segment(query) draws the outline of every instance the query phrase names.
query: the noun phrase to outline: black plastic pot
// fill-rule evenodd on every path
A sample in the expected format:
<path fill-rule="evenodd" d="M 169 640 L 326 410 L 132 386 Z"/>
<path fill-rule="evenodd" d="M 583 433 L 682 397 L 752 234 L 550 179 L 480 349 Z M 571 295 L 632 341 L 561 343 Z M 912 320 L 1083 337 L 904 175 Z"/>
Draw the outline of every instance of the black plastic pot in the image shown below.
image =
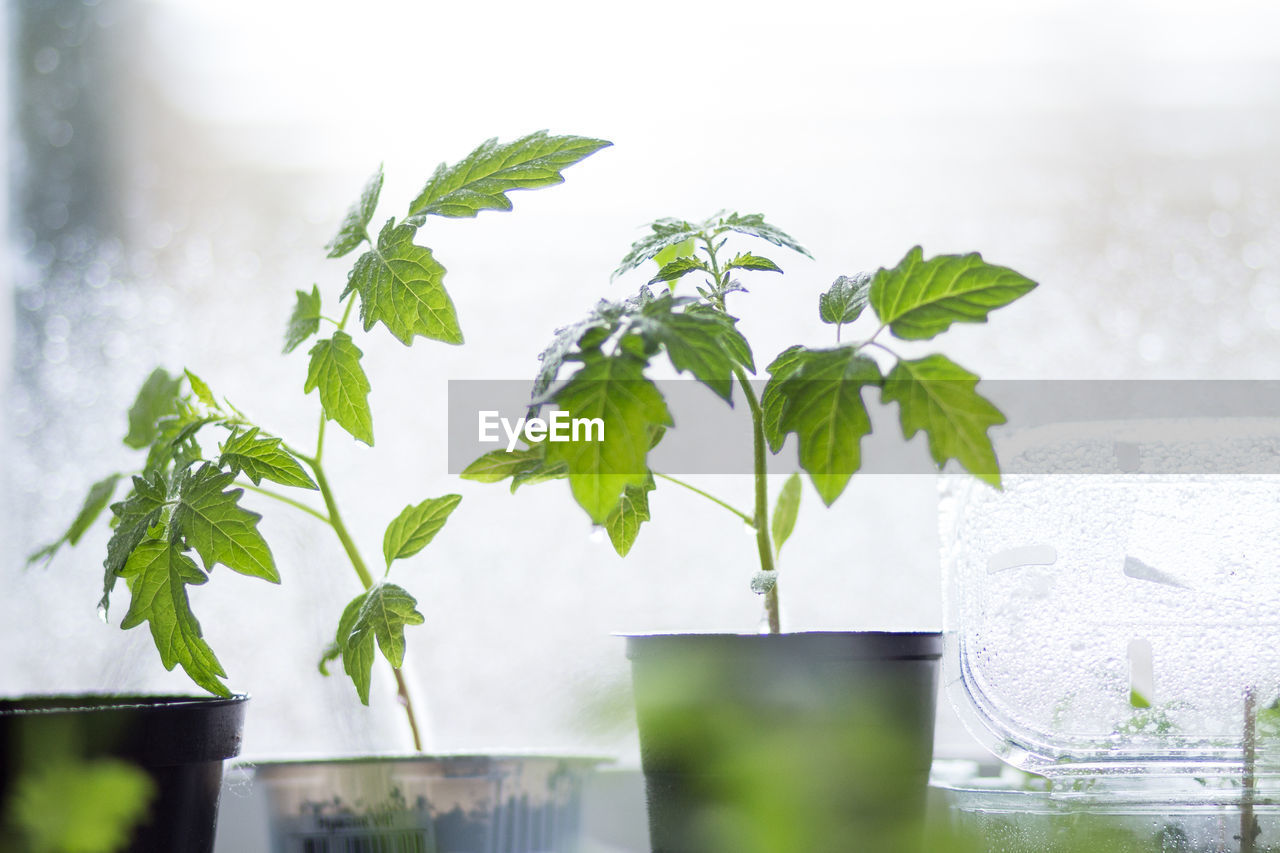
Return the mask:
<path fill-rule="evenodd" d="M 779 853 L 918 852 L 932 752 L 938 663 L 942 650 L 942 634 L 865 632 L 764 635 L 663 635 L 628 637 L 653 853 Z"/>
<path fill-rule="evenodd" d="M 129 853 L 211 853 L 213 845 L 224 760 L 239 754 L 246 697 L 92 696 L 44 696 L 0 701 L 0 746 L 3 756 L 0 768 L 0 803 L 5 803 L 16 780 L 25 772 L 39 772 L 42 762 L 57 760 L 89 761 L 112 757 L 139 766 L 153 780 L 156 792 L 146 820 L 137 828 Z"/>

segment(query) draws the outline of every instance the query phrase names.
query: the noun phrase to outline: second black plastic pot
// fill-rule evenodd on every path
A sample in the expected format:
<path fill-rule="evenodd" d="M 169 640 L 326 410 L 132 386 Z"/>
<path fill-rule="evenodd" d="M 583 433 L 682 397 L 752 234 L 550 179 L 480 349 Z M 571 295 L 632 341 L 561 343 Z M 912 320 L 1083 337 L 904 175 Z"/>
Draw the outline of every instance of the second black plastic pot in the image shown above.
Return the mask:
<path fill-rule="evenodd" d="M 246 696 L 223 698 L 211 697 L 90 695 L 86 696 L 42 696 L 0 701 L 0 804 L 7 803 L 25 774 L 40 774 L 53 762 L 80 763 L 112 758 L 138 768 L 149 776 L 155 791 L 147 815 L 133 833 L 128 853 L 208 853 L 212 852 L 224 760 L 239 754 Z"/>
<path fill-rule="evenodd" d="M 775 853 L 780 850 L 825 853 L 918 851 L 932 751 L 938 663 L 943 646 L 940 633 L 855 632 L 766 635 L 654 635 L 629 638 L 653 853 Z"/>

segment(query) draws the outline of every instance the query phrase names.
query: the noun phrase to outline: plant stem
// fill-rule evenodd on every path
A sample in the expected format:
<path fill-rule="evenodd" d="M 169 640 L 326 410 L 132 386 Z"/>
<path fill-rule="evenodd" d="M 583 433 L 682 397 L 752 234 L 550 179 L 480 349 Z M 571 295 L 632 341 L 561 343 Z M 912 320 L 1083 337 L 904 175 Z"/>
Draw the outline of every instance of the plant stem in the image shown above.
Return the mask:
<path fill-rule="evenodd" d="M 753 425 L 756 536 L 761 570 L 768 573 L 775 570 L 773 547 L 770 539 L 768 502 L 766 445 L 763 430 L 763 412 L 746 375 L 741 367 L 735 367 L 735 372 L 751 410 Z M 781 633 L 778 591 L 776 583 L 765 595 L 765 606 L 770 634 Z"/>
<path fill-rule="evenodd" d="M 323 443 L 324 419 L 322 415 L 316 457 L 310 462 L 312 471 L 329 515 L 328 522 L 337 535 L 352 566 L 366 591 L 373 586 L 374 580 L 349 533 L 337 505 L 320 460 Z M 398 698 L 408 719 L 415 751 L 423 752 L 421 735 L 407 683 L 399 669 L 392 667 L 397 686 Z"/>
<path fill-rule="evenodd" d="M 357 549 L 342 518 L 320 461 L 316 459 L 312 465 L 312 470 L 329 515 L 329 524 L 333 528 L 365 590 L 370 589 L 374 583 L 374 579 Z"/>
<path fill-rule="evenodd" d="M 735 364 L 734 371 L 751 410 L 753 429 L 753 468 L 755 507 L 752 523 L 755 529 L 761 572 L 771 572 L 775 571 L 774 554 L 770 534 L 770 520 L 768 503 L 766 443 L 763 428 L 763 414 L 762 409 L 743 367 Z M 716 308 L 725 313 L 725 288 L 727 284 L 728 270 L 721 276 L 713 238 L 703 234 L 703 238 L 715 281 Z M 781 634 L 779 598 L 776 582 L 765 594 L 765 610 L 770 634 Z"/>
<path fill-rule="evenodd" d="M 310 506 L 281 494 L 243 481 L 237 481 L 236 485 L 247 490 L 266 496 L 291 506 L 316 518 L 328 524 L 331 520 L 327 516 Z"/>
<path fill-rule="evenodd" d="M 653 472 L 654 476 L 671 482 L 695 493 L 726 509 L 743 520 L 749 526 L 755 527 L 755 522 L 752 517 L 710 494 L 690 484 L 671 476 L 658 472 Z"/>
<path fill-rule="evenodd" d="M 1254 688 L 1246 687 L 1244 696 L 1243 764 L 1240 824 L 1240 853 L 1253 853 L 1256 849 L 1256 837 L 1262 833 L 1254 815 L 1254 803 L 1256 780 L 1256 706 Z"/>

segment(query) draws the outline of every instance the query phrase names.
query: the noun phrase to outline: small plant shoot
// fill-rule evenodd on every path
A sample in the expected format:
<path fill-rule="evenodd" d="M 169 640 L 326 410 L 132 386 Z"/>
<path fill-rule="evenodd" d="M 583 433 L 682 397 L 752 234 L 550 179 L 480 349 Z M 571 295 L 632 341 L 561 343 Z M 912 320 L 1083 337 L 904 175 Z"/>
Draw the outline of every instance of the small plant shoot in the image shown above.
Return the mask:
<path fill-rule="evenodd" d="M 986 323 L 989 313 L 1030 292 L 1037 283 L 1010 269 L 989 264 L 977 253 L 926 258 L 921 247 L 912 248 L 896 266 L 839 278 L 816 301 L 818 320 L 835 328 L 830 346 L 791 346 L 767 363 L 768 381 L 758 397 L 749 379 L 757 374 L 756 358 L 727 303 L 745 290 L 738 277 L 778 275 L 783 270 L 769 255 L 779 250 L 811 257 L 800 243 L 760 215 L 722 212 L 698 223 L 664 217 L 652 223 L 646 236 L 634 243 L 613 274 L 615 278 L 652 262 L 654 272 L 636 296 L 621 302 L 603 301 L 585 318 L 560 330 L 543 353 L 533 389 L 533 410 L 552 402 L 576 415 L 604 420 L 603 442 L 540 443 L 489 452 L 467 467 L 461 476 L 488 483 L 510 479 L 512 489 L 527 483 L 567 478 L 574 497 L 594 524 L 604 526 L 617 553 L 625 557 L 650 514 L 649 495 L 661 479 L 689 488 L 739 517 L 754 530 L 760 564 L 750 586 L 763 597 L 770 632 L 780 632 L 776 565 L 779 552 L 793 531 L 799 511 L 802 483 L 796 475 L 787 480 L 771 510 L 768 492 L 768 457 L 779 453 L 794 434 L 801 466 L 824 504 L 832 505 L 862 465 L 860 440 L 872 430 L 864 394 L 875 388 L 882 405 L 895 405 L 905 439 L 924 433 L 932 460 L 940 468 L 950 460 L 999 489 L 1000 473 L 988 430 L 1006 421 L 998 409 L 975 390 L 979 377 L 940 353 L 918 358 L 900 357 L 887 339 L 930 340 L 958 322 Z M 749 513 L 647 465 L 649 451 L 676 422 L 659 388 L 645 374 L 663 354 L 677 371 L 690 375 L 731 406 L 736 384 L 750 411 L 753 435 L 754 507 Z M 860 321 L 871 330 L 860 340 L 848 340 L 849 327 Z M 572 363 L 575 369 L 557 385 L 563 367 Z"/>
<path fill-rule="evenodd" d="M 369 447 L 375 442 L 374 418 L 368 399 L 371 387 L 355 337 L 380 325 L 407 347 L 419 338 L 457 345 L 464 340 L 459 318 L 445 285 L 446 269 L 418 237 L 429 216 L 471 218 L 483 211 L 510 211 L 509 192 L 561 184 L 563 171 L 611 143 L 575 136 L 550 136 L 544 130 L 505 144 L 489 139 L 456 165 L 441 164 L 400 219 L 393 216 L 371 231 L 384 180 L 380 167 L 368 181 L 327 248 L 330 259 L 356 255 L 331 314 L 319 286 L 299 291 L 283 337 L 285 355 L 311 342 L 302 393 L 319 397 L 318 427 L 307 448 L 272 433 L 212 390 L 192 371 L 171 375 L 159 367 L 146 380 L 129 412 L 125 444 L 147 454 L 139 469 L 129 475 L 115 473 L 95 483 L 65 534 L 29 557 L 29 564 L 50 560 L 63 544 L 74 545 L 109 505 L 113 533 L 108 543 L 100 608 L 105 617 L 118 581 L 124 580 L 130 600 L 121 628 L 148 625 L 165 669 L 179 667 L 208 692 L 228 697 L 227 673 L 204 637 L 186 590 L 210 581 L 216 565 L 275 584 L 282 575 L 257 525 L 261 516 L 241 504 L 247 490 L 305 513 L 331 529 L 348 559 L 361 590 L 335 619 L 335 639 L 319 660 L 321 672 L 339 657 L 362 702 L 368 703 L 375 647 L 392 667 L 417 750 L 422 748 L 421 735 L 401 670 L 405 651 L 405 628 L 425 621 L 414 597 L 391 578 L 394 562 L 415 557 L 441 530 L 461 499 L 452 493 L 410 505 L 388 523 L 383 542 L 384 568 L 366 564 L 347 527 L 323 463 L 328 422 Z M 129 486 L 122 500 L 111 503 L 121 482 Z M 358 304 L 359 330 L 350 322 Z"/>

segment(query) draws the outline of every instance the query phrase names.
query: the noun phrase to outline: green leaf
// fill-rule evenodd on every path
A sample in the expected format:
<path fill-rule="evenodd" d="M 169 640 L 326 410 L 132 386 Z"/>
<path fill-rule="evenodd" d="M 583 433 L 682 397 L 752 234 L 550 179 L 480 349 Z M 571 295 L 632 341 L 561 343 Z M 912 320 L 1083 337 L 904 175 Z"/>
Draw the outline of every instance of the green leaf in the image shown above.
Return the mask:
<path fill-rule="evenodd" d="M 354 289 L 360 293 L 362 326 L 368 332 L 379 320 L 404 344 L 411 345 L 414 337 L 419 336 L 452 344 L 461 344 L 463 340 L 454 305 L 443 285 L 446 269 L 434 259 L 431 250 L 413 243 L 414 226 L 404 224 L 395 225 L 395 219 L 389 219 L 379 234 L 377 245 L 358 259 L 351 271 L 343 298 Z"/>
<path fill-rule="evenodd" d="M 546 131 L 539 131 L 509 143 L 500 144 L 495 137 L 483 143 L 464 159 L 452 167 L 442 163 L 410 206 L 407 221 L 419 226 L 428 214 L 450 217 L 473 217 L 483 210 L 511 210 L 512 204 L 505 194 L 513 190 L 532 189 L 562 183 L 561 171 L 612 144 L 604 140 L 573 136 L 549 136 Z"/>
<path fill-rule="evenodd" d="M 174 414 L 166 415 L 155 421 L 153 434 L 143 470 L 162 470 L 174 462 L 180 467 L 203 457 L 196 437 L 198 432 L 205 426 L 224 421 L 224 415 L 220 413 L 205 415 L 186 399 L 180 397 Z"/>
<path fill-rule="evenodd" d="M 199 401 L 207 407 L 214 410 L 220 410 L 220 407 L 209 387 L 203 380 L 188 369 L 184 369 L 184 373 L 193 392 Z"/>
<path fill-rule="evenodd" d="M 692 256 L 695 251 L 695 241 L 691 238 L 676 244 L 670 245 L 658 252 L 653 259 L 660 269 L 678 258 Z"/>
<path fill-rule="evenodd" d="M 92 760 L 61 760 L 45 762 L 16 777 L 6 803 L 9 820 L 22 832 L 28 846 L 18 848 L 26 853 L 115 853 L 128 847 L 136 826 L 147 817 L 148 807 L 156 794 L 155 784 L 141 767 L 113 758 L 96 758 Z"/>
<path fill-rule="evenodd" d="M 336 258 L 346 255 L 357 247 L 367 236 L 367 227 L 375 211 L 383 183 L 383 167 L 379 165 L 378 170 L 368 179 L 358 201 L 353 204 L 341 224 L 338 232 L 325 248 L 329 250 L 327 257 Z"/>
<path fill-rule="evenodd" d="M 825 504 L 829 506 L 843 491 L 851 477 L 861 466 L 860 439 L 872 429 L 861 395 L 862 387 L 881 384 L 882 378 L 877 364 L 850 346 L 824 350 L 803 350 L 795 355 L 798 361 L 784 379 L 770 378 L 783 404 L 777 428 L 783 433 L 796 432 L 799 444 L 799 459 Z"/>
<path fill-rule="evenodd" d="M 882 394 L 883 402 L 896 401 L 899 405 L 900 420 L 904 436 L 909 439 L 922 429 L 926 432 L 930 454 L 940 469 L 948 459 L 955 459 L 973 475 L 997 488 L 1001 487 L 1000 473 L 993 446 L 987 433 L 988 428 L 1007 422 L 1004 415 L 991 403 L 976 392 L 978 377 L 941 355 L 936 354 L 917 360 L 899 360 L 886 378 Z"/>
<path fill-rule="evenodd" d="M 495 483 L 541 466 L 545 458 L 545 444 L 538 444 L 531 448 L 520 448 L 510 451 L 499 449 L 486 453 L 469 464 L 460 474 L 461 478 L 483 483 Z"/>
<path fill-rule="evenodd" d="M 107 545 L 107 556 L 104 562 L 104 593 L 99 605 L 105 614 L 109 606 L 109 596 L 128 559 L 152 527 L 159 523 L 166 507 L 168 486 L 161 474 L 155 471 L 149 471 L 140 476 L 135 475 L 132 479 L 132 489 L 123 501 L 112 505 L 114 532 Z"/>
<path fill-rule="evenodd" d="M 586 357 L 583 365 L 555 395 L 557 404 L 574 418 L 601 418 L 604 423 L 603 441 L 580 440 L 550 443 L 545 454 L 548 465 L 566 464 L 573 496 L 595 524 L 605 524 L 628 485 L 642 486 L 649 474 L 646 460 L 654 426 L 669 426 L 672 421 L 661 393 L 643 374 L 645 361 L 624 350 L 613 356 L 605 356 L 597 351 Z"/>
<path fill-rule="evenodd" d="M 963 255 L 943 255 L 924 261 L 921 247 L 917 246 L 910 250 L 896 268 L 878 270 L 871 283 L 870 302 L 881 322 L 888 325 L 896 337 L 911 340 L 929 339 L 946 330 L 954 322 L 986 322 L 989 312 L 1010 303 L 1035 288 L 1037 283 L 1010 269 L 986 263 L 978 253 Z"/>
<path fill-rule="evenodd" d="M 513 495 L 519 487 L 525 485 L 533 485 L 554 480 L 567 478 L 569 474 L 568 464 L 563 461 L 558 461 L 550 465 L 545 458 L 545 448 L 542 456 L 536 463 L 513 474 L 510 489 Z M 544 448 L 545 444 L 537 446 Z"/>
<path fill-rule="evenodd" d="M 695 257 L 679 257 L 662 266 L 656 275 L 647 283 L 652 284 L 677 280 L 689 272 L 697 271 L 708 272 L 708 268 L 705 262 Z"/>
<path fill-rule="evenodd" d="M 422 550 L 444 526 L 449 516 L 461 501 L 461 495 L 450 494 L 438 498 L 428 499 L 415 506 L 407 506 L 391 523 L 385 531 L 383 546 L 387 567 L 395 560 L 410 557 Z"/>
<path fill-rule="evenodd" d="M 620 499 L 606 521 L 605 526 L 611 542 L 620 557 L 626 557 L 638 534 L 641 524 L 651 519 L 647 494 L 657 487 L 651 473 L 642 486 L 627 485 Z"/>
<path fill-rule="evenodd" d="M 321 297 L 317 285 L 313 285 L 311 293 L 300 290 L 296 291 L 296 303 L 286 329 L 283 352 L 287 354 L 291 352 L 307 339 L 318 332 L 321 318 Z"/>
<path fill-rule="evenodd" d="M 363 704 L 368 705 L 375 639 L 385 658 L 397 669 L 402 666 L 405 648 L 404 629 L 406 625 L 421 624 L 425 618 L 416 608 L 417 601 L 401 587 L 387 583 L 379 583 L 352 600 L 345 609 L 339 623 L 337 640 L 346 673 L 351 677 Z"/>
<path fill-rule="evenodd" d="M 784 272 L 771 260 L 748 252 L 738 254 L 726 264 L 726 270 L 733 269 L 741 269 L 759 271 Z"/>
<path fill-rule="evenodd" d="M 860 273 L 852 277 L 841 276 L 836 279 L 828 291 L 819 296 L 819 312 L 822 322 L 839 326 L 856 321 L 868 304 L 871 276 L 865 273 Z"/>
<path fill-rule="evenodd" d="M 659 345 L 665 348 L 674 367 L 679 371 L 689 371 L 701 382 L 725 400 L 731 402 L 736 355 L 746 351 L 749 359 L 749 348 L 731 317 L 721 312 L 682 312 L 673 310 L 674 302 L 669 295 L 648 304 L 635 319 L 636 329 L 651 347 Z"/>
<path fill-rule="evenodd" d="M 762 392 L 760 400 L 762 411 L 763 431 L 771 452 L 776 455 L 784 445 L 786 433 L 780 429 L 779 423 L 785 400 L 778 392 L 779 385 L 799 367 L 805 348 L 796 344 L 780 353 L 766 369 L 771 374 L 771 379 Z"/>
<path fill-rule="evenodd" d="M 754 214 L 742 215 L 733 212 L 730 216 L 718 218 L 714 229 L 719 233 L 728 230 L 756 237 L 778 246 L 790 249 L 812 259 L 809 252 L 791 237 L 780 229 L 765 221 L 762 214 Z"/>
<path fill-rule="evenodd" d="M 233 474 L 243 471 L 256 486 L 264 479 L 287 486 L 315 490 L 319 487 L 294 456 L 282 447 L 282 439 L 275 437 L 260 435 L 259 427 L 253 427 L 242 433 L 235 429 L 222 446 L 218 467 L 229 469 Z"/>
<path fill-rule="evenodd" d="M 318 389 L 322 408 L 327 418 L 335 421 L 355 438 L 371 446 L 373 442 L 372 418 L 367 399 L 371 387 L 360 362 L 362 353 L 346 332 L 336 331 L 331 338 L 318 341 L 310 351 L 310 362 L 303 393 Z"/>
<path fill-rule="evenodd" d="M 44 546 L 27 557 L 26 562 L 27 567 L 39 562 L 48 563 L 64 543 L 74 546 L 107 506 L 113 495 L 121 474 L 113 474 L 91 485 L 77 515 L 63 535 L 53 542 Z"/>
<path fill-rule="evenodd" d="M 783 545 L 791 535 L 798 517 L 802 489 L 802 485 L 799 475 L 793 473 L 785 482 L 778 496 L 771 522 L 771 533 L 775 555 L 779 553 Z"/>
<path fill-rule="evenodd" d="M 204 584 L 208 578 L 182 550 L 180 545 L 163 535 L 149 536 L 131 554 L 120 575 L 128 580 L 132 596 L 130 607 L 121 623 L 125 630 L 147 622 L 164 666 L 169 671 L 179 664 L 196 684 L 217 695 L 231 696 L 221 679 L 227 675 L 203 637 L 200 626 L 190 609 L 186 586 Z M 163 533 L 158 526 L 151 533 Z"/>
<path fill-rule="evenodd" d="M 194 473 L 186 470 L 179 481 L 178 500 L 172 515 L 171 528 L 198 552 L 206 568 L 211 570 L 216 563 L 221 563 L 236 572 L 278 583 L 280 579 L 270 549 L 257 528 L 261 516 L 238 505 L 244 489 L 227 488 L 234 480 L 234 473 L 219 471 L 213 464 L 205 463 Z"/>
<path fill-rule="evenodd" d="M 63 537 L 67 543 L 74 546 L 107 506 L 111 499 L 121 475 L 113 474 L 91 485 L 79 512 Z"/>
<path fill-rule="evenodd" d="M 597 349 L 620 328 L 622 321 L 638 312 L 657 298 L 647 286 L 641 287 L 637 295 L 620 302 L 602 299 L 587 317 L 571 325 L 557 329 L 553 340 L 538 356 L 541 366 L 533 386 L 532 398 L 539 401 L 554 382 L 563 363 L 570 358 L 575 349 Z"/>
<path fill-rule="evenodd" d="M 156 368 L 145 381 L 128 413 L 128 431 L 124 439 L 126 445 L 135 449 L 142 449 L 151 444 L 157 430 L 157 422 L 164 416 L 177 412 L 181 377 L 172 377 L 162 368 Z"/>
<path fill-rule="evenodd" d="M 651 233 L 633 243 L 629 252 L 622 260 L 611 276 L 612 280 L 650 260 L 655 260 L 660 257 L 667 258 L 663 253 L 673 248 L 676 255 L 683 254 L 682 249 L 685 245 L 690 245 L 701 235 L 701 230 L 698 226 L 683 220 L 664 218 L 655 221 L 649 225 Z"/>

